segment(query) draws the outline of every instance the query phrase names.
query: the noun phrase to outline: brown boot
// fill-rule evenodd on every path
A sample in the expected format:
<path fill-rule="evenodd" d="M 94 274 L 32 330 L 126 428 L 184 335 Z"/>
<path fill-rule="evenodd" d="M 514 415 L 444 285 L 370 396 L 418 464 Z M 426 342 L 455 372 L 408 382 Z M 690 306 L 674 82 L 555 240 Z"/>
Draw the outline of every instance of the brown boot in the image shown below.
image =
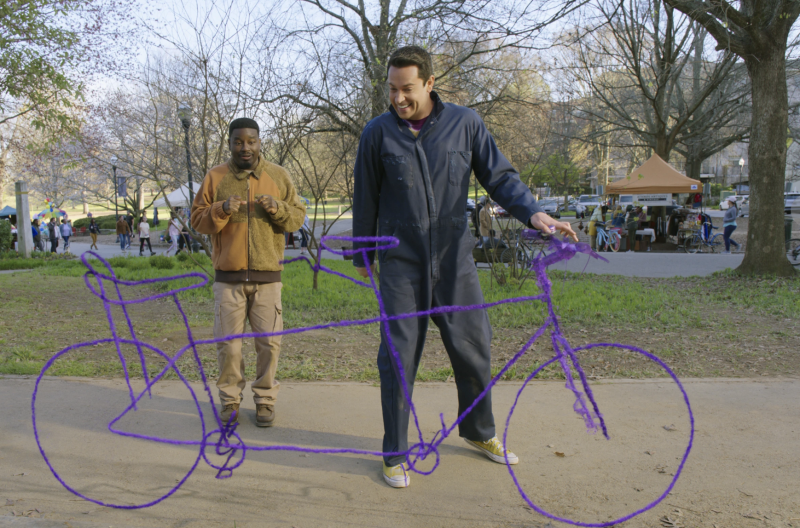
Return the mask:
<path fill-rule="evenodd" d="M 256 425 L 262 427 L 271 427 L 274 423 L 275 413 L 274 409 L 274 405 L 266 404 L 257 404 L 256 421 Z"/>
<path fill-rule="evenodd" d="M 228 424 L 229 419 L 232 424 L 237 423 L 239 416 L 239 403 L 231 403 L 223 406 L 223 408 L 220 415 L 223 425 Z M 231 420 L 231 416 L 234 412 L 235 414 Z"/>

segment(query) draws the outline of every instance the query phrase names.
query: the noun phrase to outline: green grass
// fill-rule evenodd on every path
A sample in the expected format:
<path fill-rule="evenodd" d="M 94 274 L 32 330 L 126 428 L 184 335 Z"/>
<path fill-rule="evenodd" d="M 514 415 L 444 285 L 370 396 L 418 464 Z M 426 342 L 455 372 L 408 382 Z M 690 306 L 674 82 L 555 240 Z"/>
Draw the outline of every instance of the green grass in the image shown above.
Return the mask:
<path fill-rule="evenodd" d="M 612 335 L 622 329 L 629 335 L 671 335 L 655 352 L 668 361 L 693 362 L 694 351 L 702 347 L 713 347 L 718 339 L 735 342 L 740 338 L 742 316 L 767 318 L 775 324 L 762 330 L 757 339 L 774 339 L 778 343 L 793 339 L 800 310 L 800 278 L 751 278 L 722 273 L 706 278 L 642 279 L 552 271 L 550 275 L 557 314 L 566 332 L 580 332 L 581 342 L 599 341 L 597 335 Z M 0 373 L 37 375 L 47 358 L 69 343 L 108 337 L 107 325 L 98 300 L 88 296 L 82 278 L 86 270 L 78 259 L 0 259 L 0 265 L 14 261 L 37 269 L 29 273 L 0 275 Z M 311 289 L 313 274 L 305 264 L 288 265 L 283 274 L 284 326 L 289 329 L 327 322 L 373 318 L 379 311 L 372 291 L 335 276 L 320 274 L 318 292 Z M 344 358 L 298 353 L 282 356 L 279 375 L 284 379 L 339 379 L 373 381 L 378 377 L 373 359 Z M 125 281 L 151 279 L 201 271 L 186 256 L 164 258 L 118 257 L 110 260 L 118 276 Z M 522 335 L 543 323 L 545 312 L 543 303 L 516 303 L 493 308 L 488 312 L 497 340 L 511 334 Z M 122 376 L 119 360 L 83 361 L 65 356 L 47 374 L 78 376 Z M 208 329 L 213 323 L 213 296 L 210 286 L 180 293 L 193 327 Z M 491 281 L 488 272 L 480 271 L 480 278 L 486 302 L 541 293 L 533 280 L 526 281 L 523 287 L 510 283 L 502 287 Z M 148 338 L 179 334 L 183 324 L 173 306 L 164 305 L 163 311 L 151 315 L 145 326 Z M 126 298 L 196 283 L 195 278 L 154 284 L 125 292 Z M 426 367 L 423 361 L 418 374 L 419 381 L 445 381 L 452 378 L 451 367 Z M 656 374 L 620 364 L 614 367 L 617 376 L 644 377 Z M 349 261 L 324 261 L 332 268 L 355 278 L 355 270 Z M 741 364 L 756 351 L 729 350 L 725 353 L 735 364 Z M 509 369 L 503 379 L 520 380 L 530 371 L 522 367 Z M 564 378 L 557 365 L 542 372 L 541 378 Z M 213 377 L 216 367 L 212 353 L 203 363 Z M 180 360 L 185 373 L 192 370 L 190 357 Z M 131 375 L 141 374 L 135 361 L 130 362 Z M 374 334 L 376 325 L 363 329 Z M 696 370 L 712 374 L 723 370 Z M 152 303 L 139 309 L 147 313 Z M 503 366 L 494 365 L 494 375 Z M 161 369 L 155 361 L 153 373 Z M 637 338 L 622 341 L 637 343 Z"/>

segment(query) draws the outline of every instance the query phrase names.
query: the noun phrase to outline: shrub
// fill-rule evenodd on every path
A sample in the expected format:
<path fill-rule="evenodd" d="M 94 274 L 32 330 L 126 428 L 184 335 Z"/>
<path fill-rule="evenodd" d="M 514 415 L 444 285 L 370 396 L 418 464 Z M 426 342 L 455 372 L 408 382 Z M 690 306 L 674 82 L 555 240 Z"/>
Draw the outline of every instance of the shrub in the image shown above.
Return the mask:
<path fill-rule="evenodd" d="M 162 255 L 157 255 L 149 257 L 149 263 L 151 267 L 158 269 L 172 269 L 175 263 L 172 258 Z"/>
<path fill-rule="evenodd" d="M 11 231 L 11 225 L 9 221 L 5 220 L 0 220 L 0 252 L 4 251 L 8 251 L 12 249 L 13 237 Z"/>
<path fill-rule="evenodd" d="M 97 224 L 100 229 L 115 229 L 117 220 L 116 216 L 112 214 L 113 215 L 97 216 L 94 217 Z M 77 229 L 84 227 L 88 227 L 90 220 L 89 218 L 83 218 L 74 221 L 72 226 Z M 121 214 L 125 214 L 125 210 L 119 213 Z"/>
<path fill-rule="evenodd" d="M 125 267 L 129 270 L 140 270 L 149 269 L 151 266 L 148 259 L 139 258 L 133 257 L 128 258 L 128 262 Z"/>
<path fill-rule="evenodd" d="M 114 268 L 123 268 L 127 267 L 127 265 L 130 259 L 120 256 L 116 256 L 118 257 L 113 257 L 106 259 L 109 264 Z"/>

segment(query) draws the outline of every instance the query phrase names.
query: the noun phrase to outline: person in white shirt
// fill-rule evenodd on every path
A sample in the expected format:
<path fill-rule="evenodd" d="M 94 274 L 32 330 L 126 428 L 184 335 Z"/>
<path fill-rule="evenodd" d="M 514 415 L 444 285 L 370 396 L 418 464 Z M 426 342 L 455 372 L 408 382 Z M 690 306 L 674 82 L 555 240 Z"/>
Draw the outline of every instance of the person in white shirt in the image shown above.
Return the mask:
<path fill-rule="evenodd" d="M 138 226 L 138 231 L 140 239 L 140 251 L 139 256 L 144 256 L 143 252 L 145 243 L 146 243 L 150 252 L 151 256 L 156 254 L 152 249 L 150 241 L 150 227 L 147 221 L 146 215 L 147 214 L 143 213 Z"/>
<path fill-rule="evenodd" d="M 175 250 L 177 254 L 178 240 L 180 236 L 181 230 L 181 226 L 179 220 L 172 213 L 171 218 L 169 223 L 168 232 L 171 242 L 170 246 L 165 253 L 166 256 L 170 251 Z"/>

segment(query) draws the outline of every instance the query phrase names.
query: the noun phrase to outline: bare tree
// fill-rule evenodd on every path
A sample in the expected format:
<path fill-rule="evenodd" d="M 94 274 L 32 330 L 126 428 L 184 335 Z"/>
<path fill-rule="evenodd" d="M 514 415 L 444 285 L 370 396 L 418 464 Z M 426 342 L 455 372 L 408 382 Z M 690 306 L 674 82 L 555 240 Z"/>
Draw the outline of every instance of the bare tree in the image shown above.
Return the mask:
<path fill-rule="evenodd" d="M 783 218 L 783 185 L 785 180 L 788 120 L 788 93 L 786 75 L 786 58 L 790 35 L 800 13 L 800 3 L 795 0 L 741 0 L 734 5 L 724 0 L 664 0 L 667 4 L 681 11 L 703 26 L 717 40 L 717 49 L 738 55 L 744 60 L 751 82 L 752 116 L 749 150 L 750 176 L 750 220 L 745 258 L 737 271 L 744 274 L 763 274 L 794 275 L 795 271 L 785 257 Z"/>
<path fill-rule="evenodd" d="M 355 138 L 344 132 L 307 133 L 296 138 L 293 149 L 289 150 L 289 160 L 288 167 L 295 176 L 301 179 L 302 185 L 312 195 L 312 219 L 310 225 L 311 248 L 316 249 L 316 254 L 311 254 L 318 265 L 322 257 L 322 248 L 316 237 L 316 231 L 320 217 L 322 218 L 321 237 L 326 236 L 335 223 L 341 216 L 349 211 L 352 204 L 352 171 L 357 145 Z M 340 210 L 330 223 L 325 213 L 320 214 L 320 205 L 324 208 L 326 195 L 332 191 L 336 191 L 350 198 L 350 206 Z M 315 269 L 312 289 L 318 289 L 318 271 Z"/>
<path fill-rule="evenodd" d="M 269 99 L 287 98 L 327 117 L 330 125 L 358 137 L 366 122 L 387 110 L 386 64 L 393 49 L 405 44 L 417 43 L 430 49 L 437 64 L 443 67 L 436 74 L 442 82 L 452 75 L 468 76 L 477 71 L 489 69 L 503 51 L 515 49 L 532 49 L 537 39 L 549 24 L 576 12 L 588 0 L 513 0 L 490 2 L 479 0 L 425 0 L 411 4 L 407 0 L 374 2 L 338 0 L 298 0 L 292 5 L 301 8 L 302 23 L 286 26 L 286 44 L 292 52 L 292 67 L 282 77 L 284 81 Z M 485 97 L 482 104 L 490 101 Z"/>
<path fill-rule="evenodd" d="M 688 159 L 688 176 L 698 177 L 701 161 L 734 142 L 747 138 L 746 116 L 749 109 L 748 86 L 741 68 L 737 68 L 737 55 L 725 50 L 711 57 L 705 45 L 705 30 L 661 0 L 626 0 L 600 3 L 603 24 L 599 29 L 588 34 L 577 33 L 569 42 L 569 73 L 588 90 L 581 111 L 582 117 L 598 124 L 585 139 L 590 142 L 609 143 L 608 133 L 623 147 L 649 147 L 667 162 L 675 148 Z"/>

